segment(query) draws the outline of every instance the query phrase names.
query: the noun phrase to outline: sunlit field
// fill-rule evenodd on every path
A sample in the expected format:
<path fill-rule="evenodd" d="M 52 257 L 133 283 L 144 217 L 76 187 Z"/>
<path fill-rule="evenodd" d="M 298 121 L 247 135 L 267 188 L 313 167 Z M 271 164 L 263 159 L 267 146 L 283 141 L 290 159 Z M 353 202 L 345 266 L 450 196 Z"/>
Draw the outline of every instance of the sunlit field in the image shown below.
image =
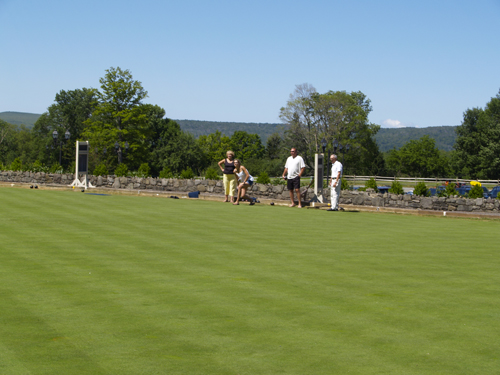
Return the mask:
<path fill-rule="evenodd" d="M 32 190 L 0 187 L 0 374 L 378 374 L 499 374 L 500 364 L 498 341 L 500 334 L 500 220 L 480 220 L 353 212 L 334 212 L 263 205 L 250 206 L 200 200 L 151 197 L 90 195 L 74 191 Z"/>

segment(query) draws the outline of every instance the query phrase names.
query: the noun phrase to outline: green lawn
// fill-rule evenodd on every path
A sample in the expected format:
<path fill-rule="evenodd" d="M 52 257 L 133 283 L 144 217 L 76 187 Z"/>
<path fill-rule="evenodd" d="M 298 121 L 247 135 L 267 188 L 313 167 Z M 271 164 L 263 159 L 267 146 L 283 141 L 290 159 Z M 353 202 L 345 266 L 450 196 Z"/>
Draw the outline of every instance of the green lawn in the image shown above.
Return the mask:
<path fill-rule="evenodd" d="M 0 188 L 0 374 L 415 374 L 498 374 L 500 370 L 500 221 L 394 215 L 376 213 L 330 212 L 262 205 L 249 206 L 207 201 L 127 196 L 97 196 L 78 192 Z"/>

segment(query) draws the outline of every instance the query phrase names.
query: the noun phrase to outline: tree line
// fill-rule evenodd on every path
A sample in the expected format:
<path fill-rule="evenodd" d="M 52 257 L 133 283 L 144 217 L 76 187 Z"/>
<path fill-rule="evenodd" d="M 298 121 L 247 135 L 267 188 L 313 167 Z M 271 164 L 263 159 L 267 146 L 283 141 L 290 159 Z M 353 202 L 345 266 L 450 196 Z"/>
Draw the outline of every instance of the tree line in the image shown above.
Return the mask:
<path fill-rule="evenodd" d="M 395 148 L 399 149 L 409 141 L 419 139 L 426 135 L 433 139 L 438 149 L 445 151 L 452 151 L 456 140 L 456 125 L 454 126 L 436 126 L 421 128 L 408 127 L 404 128 L 381 128 L 376 134 L 375 138 L 379 147 L 382 152 L 386 152 Z"/>
<path fill-rule="evenodd" d="M 500 179 L 500 89 L 496 96 L 491 98 L 484 108 L 476 108 L 468 109 L 464 112 L 462 124 L 455 128 L 456 139 L 452 152 L 439 151 L 435 144 L 435 140 L 427 135 L 417 140 L 411 140 L 400 148 L 389 151 L 386 155 L 386 161 L 387 169 L 395 176 L 436 177 L 443 177 L 454 176 L 465 179 Z"/>
<path fill-rule="evenodd" d="M 58 92 L 53 103 L 38 119 L 31 129 L 21 125 L 14 125 L 0 120 L 0 165 L 2 169 L 58 171 L 74 171 L 75 140 L 88 140 L 90 144 L 89 169 L 93 174 L 110 174 L 118 172 L 141 171 L 145 175 L 165 177 L 182 176 L 187 177 L 220 174 L 216 163 L 224 158 L 227 150 L 233 150 L 254 176 L 266 173 L 271 176 L 280 176 L 291 147 L 297 147 L 309 167 L 314 167 L 314 154 L 319 152 L 336 153 L 344 164 L 346 174 L 433 177 L 443 177 L 454 175 L 465 178 L 498 178 L 498 146 L 500 142 L 499 107 L 500 93 L 483 109 L 476 108 L 465 112 L 463 124 L 457 128 L 457 138 L 453 152 L 438 151 L 434 139 L 428 136 L 405 143 L 402 147 L 382 153 L 374 139 L 381 126 L 368 122 L 368 116 L 372 109 L 370 100 L 361 92 L 329 91 L 320 95 L 310 84 L 297 85 L 286 104 L 279 110 L 285 131 L 269 134 L 264 145 L 259 135 L 243 130 L 233 130 L 230 137 L 220 131 L 195 137 L 191 132 L 183 131 L 179 123 L 167 117 L 164 109 L 157 105 L 143 103 L 148 94 L 140 82 L 134 79 L 130 71 L 111 67 L 99 81 L 101 89 L 85 88 Z"/>

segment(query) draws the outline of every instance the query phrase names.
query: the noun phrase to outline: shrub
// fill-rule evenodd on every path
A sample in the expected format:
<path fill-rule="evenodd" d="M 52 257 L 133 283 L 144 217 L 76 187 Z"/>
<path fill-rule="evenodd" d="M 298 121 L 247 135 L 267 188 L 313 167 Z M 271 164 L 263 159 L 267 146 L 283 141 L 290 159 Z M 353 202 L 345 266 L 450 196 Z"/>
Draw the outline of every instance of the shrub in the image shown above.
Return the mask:
<path fill-rule="evenodd" d="M 217 169 L 213 167 L 208 167 L 206 171 L 205 178 L 211 180 L 218 180 L 219 178 L 219 176 L 217 172 Z"/>
<path fill-rule="evenodd" d="M 455 189 L 456 185 L 454 183 L 450 183 L 446 188 L 445 190 L 448 195 L 448 196 L 459 195 L 459 192 Z"/>
<path fill-rule="evenodd" d="M 479 198 L 483 198 L 483 190 L 481 186 L 479 185 L 474 185 L 470 191 L 469 192 L 468 197 L 472 199 Z"/>
<path fill-rule="evenodd" d="M 149 163 L 145 163 L 141 164 L 138 170 L 138 174 L 137 172 L 138 177 L 145 178 L 150 177 L 151 175 L 151 169 L 148 164 Z"/>
<path fill-rule="evenodd" d="M 32 165 L 30 169 L 34 172 L 36 173 L 39 172 L 48 172 L 49 170 L 50 169 L 38 160 L 36 160 Z"/>
<path fill-rule="evenodd" d="M 55 162 L 50 168 L 50 173 L 57 174 L 62 174 L 63 172 L 64 171 L 62 166 L 57 162 Z"/>
<path fill-rule="evenodd" d="M 94 169 L 93 174 L 95 176 L 104 176 L 109 174 L 108 170 L 105 164 L 103 163 L 101 163 Z"/>
<path fill-rule="evenodd" d="M 13 171 L 22 171 L 22 163 L 20 159 L 21 158 L 17 158 L 11 163 L 10 168 L 10 170 Z"/>
<path fill-rule="evenodd" d="M 342 178 L 341 181 L 341 190 L 351 190 L 351 187 L 347 180 L 346 180 Z"/>
<path fill-rule="evenodd" d="M 372 189 L 376 192 L 378 192 L 378 187 L 376 182 L 374 178 L 371 178 L 365 182 L 365 188 L 368 189 Z"/>
<path fill-rule="evenodd" d="M 129 173 L 128 167 L 124 163 L 120 163 L 116 169 L 115 169 L 114 173 L 116 177 L 124 177 L 128 175 Z"/>
<path fill-rule="evenodd" d="M 175 177 L 174 176 L 170 168 L 168 167 L 164 167 L 162 171 L 160 172 L 159 177 L 163 179 L 171 178 Z"/>
<path fill-rule="evenodd" d="M 413 194 L 419 196 L 427 197 L 430 196 L 430 192 L 423 181 L 421 181 L 415 186 Z"/>
<path fill-rule="evenodd" d="M 75 173 L 76 168 L 76 164 L 75 160 L 73 160 L 70 165 L 69 165 L 67 169 L 67 173 Z"/>
<path fill-rule="evenodd" d="M 243 164 L 247 169 L 251 175 L 255 176 L 259 176 L 262 172 L 266 172 L 270 176 L 279 176 L 283 171 L 284 162 L 280 160 L 272 160 L 264 159 L 250 158 L 244 160 Z"/>
<path fill-rule="evenodd" d="M 287 183 L 287 181 L 285 179 L 281 178 L 274 178 L 271 180 L 271 184 L 274 186 L 282 185 L 286 185 Z"/>
<path fill-rule="evenodd" d="M 392 194 L 396 194 L 400 195 L 404 194 L 404 190 L 402 184 L 398 181 L 396 180 L 392 182 L 391 187 L 388 191 Z"/>
<path fill-rule="evenodd" d="M 0 170 L 2 171 L 6 170 L 6 167 L 4 166 L 2 162 L 0 162 Z"/>
<path fill-rule="evenodd" d="M 194 174 L 193 169 L 192 171 L 191 167 L 187 167 L 187 169 L 181 171 L 180 176 L 181 179 L 193 179 L 195 177 Z"/>
<path fill-rule="evenodd" d="M 262 184 L 270 184 L 271 182 L 271 181 L 267 173 L 266 172 L 262 172 L 257 178 L 257 181 L 255 182 Z"/>
<path fill-rule="evenodd" d="M 458 191 L 455 188 L 455 184 L 451 183 L 447 185 L 444 190 L 439 190 L 437 195 L 439 196 L 437 197 L 447 197 L 457 195 L 459 195 Z"/>

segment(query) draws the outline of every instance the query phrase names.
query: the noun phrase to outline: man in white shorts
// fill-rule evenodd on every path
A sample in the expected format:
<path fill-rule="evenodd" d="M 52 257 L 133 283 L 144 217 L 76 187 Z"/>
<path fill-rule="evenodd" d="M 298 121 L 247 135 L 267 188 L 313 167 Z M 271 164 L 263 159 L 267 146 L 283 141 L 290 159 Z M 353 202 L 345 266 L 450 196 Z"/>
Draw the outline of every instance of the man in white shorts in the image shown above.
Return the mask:
<path fill-rule="evenodd" d="M 287 180 L 287 187 L 290 194 L 290 198 L 291 202 L 290 207 L 296 206 L 294 200 L 294 190 L 295 190 L 298 202 L 298 208 L 302 208 L 301 202 L 300 189 L 300 179 L 305 169 L 305 165 L 304 161 L 302 157 L 297 155 L 297 151 L 296 148 L 291 148 L 291 156 L 287 159 L 285 167 L 282 178 Z M 287 175 L 285 178 L 285 174 Z"/>
<path fill-rule="evenodd" d="M 337 160 L 337 155 L 333 154 L 330 158 L 332 164 L 330 185 L 331 191 L 330 190 L 331 196 L 331 208 L 326 211 L 338 211 L 338 207 L 339 199 L 341 191 L 341 180 L 342 176 L 343 168 L 342 164 Z"/>

